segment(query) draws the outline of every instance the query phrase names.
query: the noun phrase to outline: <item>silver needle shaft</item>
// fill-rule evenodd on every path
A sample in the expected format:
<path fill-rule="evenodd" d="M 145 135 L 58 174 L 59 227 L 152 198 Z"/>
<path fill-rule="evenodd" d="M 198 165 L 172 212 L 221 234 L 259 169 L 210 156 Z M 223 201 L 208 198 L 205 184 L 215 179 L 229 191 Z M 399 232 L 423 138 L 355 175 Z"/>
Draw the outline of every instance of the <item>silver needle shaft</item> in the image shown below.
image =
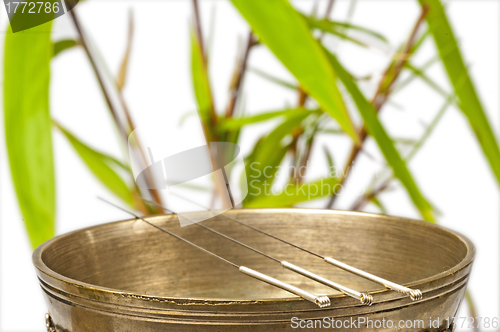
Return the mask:
<path fill-rule="evenodd" d="M 203 228 L 239 245 L 244 247 L 281 264 L 281 266 L 294 272 L 316 281 L 339 291 L 358 300 L 365 305 L 371 305 L 373 302 L 373 297 L 368 294 L 359 292 L 351 289 L 320 276 L 302 268 L 286 261 L 282 261 L 274 257 L 243 243 L 224 234 L 204 225 L 198 223 L 194 223 L 198 226 Z M 140 197 L 145 201 L 163 209 L 168 212 L 176 214 L 176 212 L 153 201 Z"/>
<path fill-rule="evenodd" d="M 423 296 L 421 291 L 417 289 L 412 289 L 379 277 L 362 270 L 356 268 L 330 257 L 326 257 L 311 251 L 286 240 L 280 238 L 232 217 L 222 214 L 222 216 L 248 228 L 282 242 L 315 256 L 322 259 L 326 262 L 335 266 L 364 278 L 383 285 L 388 288 L 402 293 L 408 295 L 413 301 L 422 299 Z M 208 211 L 212 210 L 188 198 L 172 193 L 173 195 L 197 205 Z M 142 197 L 139 198 L 148 201 Z"/>
<path fill-rule="evenodd" d="M 135 217 L 136 219 L 141 220 L 149 225 L 182 241 L 229 264 L 234 267 L 238 268 L 240 272 L 257 279 L 297 295 L 315 304 L 321 308 L 326 307 L 330 305 L 330 300 L 327 296 L 321 295 L 316 295 L 289 284 L 283 282 L 254 270 L 244 266 L 240 266 L 213 253 L 193 243 L 188 240 L 150 222 L 132 212 L 121 207 L 102 198 L 98 197 L 101 200 L 110 205 Z"/>

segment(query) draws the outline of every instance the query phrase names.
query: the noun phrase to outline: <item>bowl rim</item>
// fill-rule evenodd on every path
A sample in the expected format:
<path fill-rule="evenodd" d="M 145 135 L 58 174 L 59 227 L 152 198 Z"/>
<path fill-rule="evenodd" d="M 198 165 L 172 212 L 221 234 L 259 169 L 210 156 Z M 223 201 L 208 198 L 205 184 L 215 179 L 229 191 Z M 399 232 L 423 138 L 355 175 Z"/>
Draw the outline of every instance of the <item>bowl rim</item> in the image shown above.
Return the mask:
<path fill-rule="evenodd" d="M 55 242 L 78 232 L 82 232 L 92 230 L 96 228 L 139 220 L 136 218 L 132 218 L 104 223 L 79 229 L 59 235 L 39 245 L 34 251 L 32 255 L 32 261 L 37 271 L 51 278 L 59 281 L 67 285 L 113 295 L 129 297 L 136 299 L 151 301 L 198 304 L 231 304 L 238 303 L 242 304 L 253 303 L 273 303 L 287 301 L 296 301 L 301 299 L 294 296 L 279 298 L 245 299 L 209 298 L 211 299 L 196 297 L 174 297 L 147 295 L 132 291 L 126 291 L 92 284 L 67 277 L 49 268 L 41 258 L 45 249 Z M 352 217 L 359 216 L 384 219 L 399 222 L 404 222 L 417 223 L 422 226 L 441 230 L 447 232 L 463 242 L 467 251 L 465 257 L 456 265 L 442 272 L 429 277 L 404 284 L 409 287 L 413 287 L 435 281 L 457 273 L 472 264 L 476 254 L 476 249 L 471 240 L 461 233 L 440 225 L 420 220 L 410 218 L 365 212 L 325 209 L 308 208 L 245 208 L 241 209 L 232 209 L 224 213 L 239 213 L 251 211 L 255 213 L 304 213 L 308 214 L 315 213 L 324 214 L 343 215 Z M 171 217 L 176 216 L 172 214 L 156 214 L 143 217 L 147 220 L 154 220 L 158 218 Z M 378 294 L 392 291 L 386 288 L 381 288 L 369 292 L 372 294 Z M 329 299 L 347 297 L 348 296 L 341 294 L 328 294 Z M 59 288 L 49 283 L 51 287 Z"/>

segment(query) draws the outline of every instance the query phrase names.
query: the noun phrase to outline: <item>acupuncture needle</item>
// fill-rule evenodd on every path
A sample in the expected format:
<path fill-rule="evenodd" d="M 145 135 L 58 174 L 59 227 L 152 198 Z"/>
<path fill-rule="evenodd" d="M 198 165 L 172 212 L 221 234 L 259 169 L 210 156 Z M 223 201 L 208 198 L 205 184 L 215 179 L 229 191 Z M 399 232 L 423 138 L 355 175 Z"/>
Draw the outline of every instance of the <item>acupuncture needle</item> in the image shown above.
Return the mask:
<path fill-rule="evenodd" d="M 184 242 L 234 267 L 244 274 L 294 294 L 317 305 L 318 307 L 322 308 L 330 306 L 330 300 L 328 296 L 324 295 L 316 295 L 301 289 L 297 287 L 286 283 L 262 273 L 244 266 L 240 266 L 206 249 L 193 243 L 186 239 L 150 222 L 130 211 L 119 206 L 100 197 L 97 198 L 110 205 L 135 217 L 136 219 L 141 220 L 147 224 L 161 231 L 170 235 L 175 238 Z"/>
<path fill-rule="evenodd" d="M 246 223 L 222 213 L 221 215 L 226 218 L 260 233 L 287 244 L 307 253 L 308 253 L 322 259 L 328 263 L 351 273 L 380 284 L 388 288 L 399 292 L 409 296 L 412 301 L 421 300 L 423 296 L 421 291 L 418 289 L 412 289 L 398 284 L 372 274 L 354 267 L 330 257 L 324 256 L 304 248 L 286 240 L 280 238 L 274 235 L 259 229 Z M 213 211 L 199 203 L 175 193 L 171 194 L 197 205 L 208 211 Z M 142 199 L 151 202 L 142 197 L 138 196 Z"/>
<path fill-rule="evenodd" d="M 248 245 L 230 237 L 207 226 L 195 222 L 195 225 L 201 227 L 226 239 L 246 248 L 259 254 L 265 257 L 281 264 L 281 266 L 294 272 L 302 275 L 313 280 L 330 287 L 343 293 L 360 301 L 361 304 L 370 306 L 373 302 L 373 297 L 368 294 L 359 292 L 327 279 L 300 267 L 289 262 L 280 260 L 274 257 Z M 168 212 L 179 215 L 176 212 L 153 201 L 141 197 L 139 197 L 145 201 L 163 209 Z M 185 216 L 183 217 L 189 219 Z"/>

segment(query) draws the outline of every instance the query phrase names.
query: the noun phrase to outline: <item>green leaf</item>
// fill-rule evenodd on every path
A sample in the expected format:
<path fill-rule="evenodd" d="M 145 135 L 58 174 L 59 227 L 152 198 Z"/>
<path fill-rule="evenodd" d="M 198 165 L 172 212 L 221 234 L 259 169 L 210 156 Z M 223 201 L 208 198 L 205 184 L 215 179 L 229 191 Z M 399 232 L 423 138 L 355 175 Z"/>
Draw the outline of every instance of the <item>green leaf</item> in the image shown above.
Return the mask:
<path fill-rule="evenodd" d="M 410 76 L 398 83 L 393 86 L 391 93 L 392 96 L 397 92 L 401 90 L 411 83 L 412 81 L 418 77 L 414 72 Z M 419 69 L 419 71 L 423 72 L 423 73 L 430 67 L 439 60 L 439 59 L 438 55 L 425 62 Z"/>
<path fill-rule="evenodd" d="M 7 150 L 13 183 L 31 245 L 34 248 L 55 235 L 55 183 L 49 102 L 50 70 L 50 61 L 53 56 L 54 48 L 50 36 L 51 21 L 24 32 L 14 33 L 9 29 L 5 37 L 4 62 L 4 120 Z"/>
<path fill-rule="evenodd" d="M 76 40 L 72 39 L 64 39 L 54 43 L 54 51 L 53 55 L 54 57 L 58 55 L 62 52 L 66 50 L 70 49 L 78 45 L 78 43 Z"/>
<path fill-rule="evenodd" d="M 237 101 L 233 115 L 233 117 L 243 117 L 246 112 L 246 96 L 242 95 Z M 230 130 L 231 131 L 225 133 L 225 140 L 232 143 L 237 144 L 241 134 L 242 128 L 238 128 L 240 129 Z"/>
<path fill-rule="evenodd" d="M 443 6 L 439 0 L 419 0 L 422 6 L 429 6 L 429 12 L 426 18 L 428 24 L 449 79 L 459 100 L 463 112 L 467 118 L 489 162 L 499 186 L 500 184 L 500 151 L 497 140 L 493 132 L 485 112 L 466 67 L 454 34 L 444 10 Z"/>
<path fill-rule="evenodd" d="M 432 212 L 431 206 L 421 193 L 411 174 L 408 169 L 406 164 L 395 147 L 392 140 L 388 135 L 379 119 L 376 111 L 372 104 L 367 100 L 351 77 L 343 68 L 334 55 L 329 54 L 329 58 L 339 77 L 345 87 L 352 97 L 363 119 L 368 132 L 373 136 L 386 160 L 393 170 L 395 176 L 399 179 L 406 189 L 415 205 L 418 209 L 424 219 L 430 222 L 435 222 Z"/>
<path fill-rule="evenodd" d="M 446 111 L 449 107 L 455 101 L 456 97 L 455 95 L 449 95 L 442 106 L 434 117 L 430 124 L 426 128 L 423 134 L 417 142 L 415 143 L 405 159 L 408 162 L 414 157 L 421 147 L 422 147 L 443 117 Z"/>
<path fill-rule="evenodd" d="M 259 114 L 251 116 L 235 118 L 221 118 L 218 127 L 219 130 L 226 130 L 231 131 L 240 129 L 246 125 L 253 124 L 265 121 L 279 117 L 285 117 L 290 118 L 299 115 L 304 115 L 306 116 L 319 111 L 317 110 L 308 110 L 304 108 L 297 108 L 293 109 L 289 109 L 273 111 L 263 112 Z"/>
<path fill-rule="evenodd" d="M 337 87 L 335 74 L 324 52 L 319 43 L 312 35 L 308 25 L 302 16 L 285 0 L 230 0 L 248 22 L 261 41 L 266 44 L 282 63 L 296 78 L 300 82 L 301 88 L 318 101 L 324 111 L 331 115 L 355 141 L 359 142 L 358 136 L 352 123 L 341 95 Z"/>
<path fill-rule="evenodd" d="M 453 93 L 447 97 L 444 103 L 438 111 L 434 117 L 431 122 L 426 128 L 424 132 L 421 137 L 417 140 L 399 139 L 394 139 L 394 142 L 400 143 L 407 144 L 411 145 L 411 148 L 404 158 L 404 159 L 408 164 L 426 142 L 436 128 L 439 123 L 442 119 L 449 106 L 453 104 L 456 99 Z M 371 183 L 372 190 L 375 185 L 379 177 L 383 179 L 389 180 L 395 177 L 390 175 L 390 169 L 384 168 L 382 174 L 379 174 L 372 179 L 372 185 Z M 436 206 L 429 202 L 430 203 L 435 214 L 436 215 L 443 214 L 439 212 Z"/>
<path fill-rule="evenodd" d="M 430 78 L 426 75 L 424 71 L 420 69 L 413 66 L 410 62 L 405 62 L 405 67 L 409 69 L 412 73 L 418 77 L 419 77 L 428 85 L 439 94 L 445 98 L 450 94 L 447 92 L 440 86 Z"/>
<path fill-rule="evenodd" d="M 245 205 L 246 208 L 271 207 L 291 207 L 298 203 L 305 202 L 324 197 L 330 196 L 335 189 L 339 179 L 332 177 L 322 179 L 308 183 L 292 184 L 288 184 L 283 191 L 275 195 L 262 195 Z"/>
<path fill-rule="evenodd" d="M 415 54 L 425 41 L 430 35 L 430 31 L 428 29 L 423 33 L 422 33 L 412 46 L 410 52 L 408 53 L 412 54 Z"/>
<path fill-rule="evenodd" d="M 257 142 L 247 164 L 246 172 L 248 181 L 248 194 L 245 203 L 252 200 L 268 191 L 270 187 L 273 183 L 279 166 L 287 152 L 291 146 L 291 142 L 283 142 L 287 136 L 291 136 L 294 129 L 308 116 L 312 114 L 311 112 L 302 112 L 290 117 L 275 128 L 272 132 L 262 139 Z"/>
<path fill-rule="evenodd" d="M 418 142 L 414 139 L 410 138 L 398 137 L 400 138 L 394 137 L 393 136 L 393 141 L 398 144 L 403 145 L 407 145 L 412 146 Z"/>
<path fill-rule="evenodd" d="M 207 69 L 205 65 L 204 57 L 195 33 L 193 30 L 191 33 L 191 66 L 193 86 L 199 114 L 208 138 L 212 137 L 209 132 L 211 125 L 211 121 L 213 106 L 211 91 Z"/>
<path fill-rule="evenodd" d="M 179 120 L 178 126 L 181 127 L 182 127 L 189 117 L 194 116 L 197 114 L 197 111 L 188 111 L 183 114 Z"/>
<path fill-rule="evenodd" d="M 345 134 L 342 130 L 333 128 L 320 128 L 319 130 L 318 128 L 318 133 L 326 134 L 341 135 Z"/>
<path fill-rule="evenodd" d="M 382 214 L 387 214 L 387 210 L 384 205 L 380 200 L 380 199 L 375 196 L 370 199 L 370 202 L 377 206 Z"/>
<path fill-rule="evenodd" d="M 359 45 L 364 46 L 368 46 L 366 43 L 352 37 L 343 32 L 346 30 L 351 30 L 355 31 L 360 32 L 366 35 L 374 38 L 386 44 L 390 42 L 382 35 L 370 29 L 348 23 L 332 21 L 328 19 L 320 19 L 310 16 L 305 16 L 304 14 L 304 18 L 311 28 L 319 30 L 323 32 L 332 34 L 344 39 L 351 41 Z"/>
<path fill-rule="evenodd" d="M 327 146 L 323 146 L 323 148 L 325 156 L 326 157 L 330 172 L 334 170 L 335 165 L 333 157 Z"/>
<path fill-rule="evenodd" d="M 127 204 L 132 207 L 134 207 L 134 202 L 133 197 L 126 183 L 113 168 L 114 166 L 122 164 L 114 158 L 89 147 L 60 125 L 55 123 L 56 127 L 61 131 L 89 169 L 99 181 L 118 197 Z"/>
<path fill-rule="evenodd" d="M 255 68 L 248 68 L 248 71 L 252 72 L 261 77 L 271 82 L 291 90 L 298 91 L 299 87 L 295 84 L 287 82 L 281 79 Z"/>

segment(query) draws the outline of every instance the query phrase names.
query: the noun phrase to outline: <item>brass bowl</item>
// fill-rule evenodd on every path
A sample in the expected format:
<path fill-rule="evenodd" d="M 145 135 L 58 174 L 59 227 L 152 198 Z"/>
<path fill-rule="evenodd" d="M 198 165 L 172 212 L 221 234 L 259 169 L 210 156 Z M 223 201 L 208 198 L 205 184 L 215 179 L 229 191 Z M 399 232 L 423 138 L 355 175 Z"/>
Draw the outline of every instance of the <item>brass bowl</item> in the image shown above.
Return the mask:
<path fill-rule="evenodd" d="M 360 316 L 376 323 L 384 319 L 398 325 L 402 321 L 425 321 L 425 327 L 400 329 L 422 331 L 443 331 L 449 327 L 446 319 L 455 315 L 463 298 L 475 253 L 474 245 L 464 236 L 439 226 L 409 219 L 372 214 L 326 210 L 298 209 L 243 209 L 228 211 L 227 214 L 320 254 L 331 257 L 395 282 L 420 289 L 424 299 L 415 302 L 401 294 L 341 270 L 299 250 L 258 233 L 220 216 L 203 223 L 277 258 L 291 262 L 353 289 L 370 292 L 374 298 L 373 306 L 363 306 L 358 301 L 283 268 L 277 263 L 219 237 L 195 225 L 181 228 L 175 215 L 148 216 L 149 221 L 167 229 L 239 265 L 243 265 L 309 291 L 330 296 L 332 306 L 321 309 L 309 302 L 242 274 L 235 268 L 136 219 L 116 222 L 80 230 L 57 237 L 43 244 L 34 251 L 33 259 L 55 331 L 276 331 L 293 330 L 292 320 L 330 319 L 359 321 Z M 351 326 L 350 331 L 367 330 L 365 326 Z M 439 326 L 429 327 L 430 320 L 439 319 Z M 394 328 L 376 328 L 381 331 L 394 331 Z"/>

